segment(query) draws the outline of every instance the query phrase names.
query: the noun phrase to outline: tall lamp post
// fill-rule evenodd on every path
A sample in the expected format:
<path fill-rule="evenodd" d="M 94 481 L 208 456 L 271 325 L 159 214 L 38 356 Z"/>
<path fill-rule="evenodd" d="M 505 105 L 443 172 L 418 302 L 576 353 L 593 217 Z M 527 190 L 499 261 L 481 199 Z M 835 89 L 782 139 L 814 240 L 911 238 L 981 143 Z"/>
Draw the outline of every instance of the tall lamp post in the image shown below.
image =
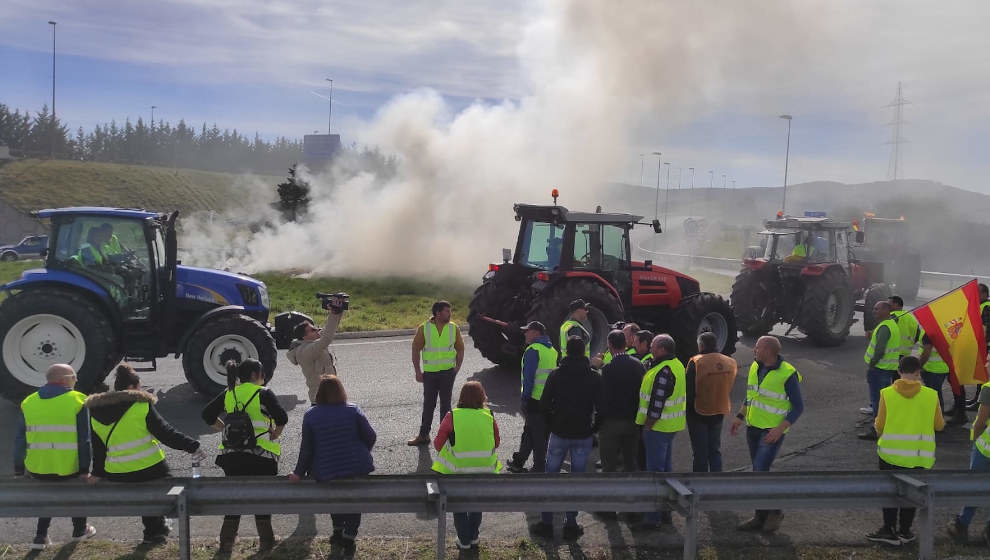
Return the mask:
<path fill-rule="evenodd" d="M 659 191 L 662 159 L 661 161 L 662 152 L 656 151 L 651 154 L 658 157 L 658 163 L 657 182 L 655 202 L 655 218 L 659 218 Z"/>
<path fill-rule="evenodd" d="M 640 155 L 641 161 L 641 173 L 639 186 L 643 186 L 644 178 L 644 158 L 646 154 L 641 153 Z"/>
<path fill-rule="evenodd" d="M 665 199 L 663 221 L 663 229 L 666 230 L 667 228 L 667 220 L 669 201 L 670 173 L 670 162 L 665 162 L 662 164 L 666 167 L 665 190 Z"/>
<path fill-rule="evenodd" d="M 47 21 L 52 27 L 52 83 L 52 109 L 50 133 L 50 158 L 54 160 L 55 148 L 56 109 L 55 106 L 55 60 L 56 48 L 55 37 L 56 39 L 55 28 L 57 23 L 54 21 Z"/>
<path fill-rule="evenodd" d="M 332 134 L 331 133 L 332 121 L 332 100 L 333 84 L 333 80 L 329 78 L 324 79 L 329 82 L 330 86 L 329 104 L 328 127 L 328 135 Z"/>
<path fill-rule="evenodd" d="M 783 114 L 778 117 L 786 120 L 788 125 L 787 130 L 787 138 L 785 154 L 785 168 L 783 189 L 782 206 L 781 210 L 786 216 L 786 192 L 788 171 L 789 159 L 789 143 L 790 137 L 792 116 L 788 114 Z"/>
<path fill-rule="evenodd" d="M 152 132 L 154 131 L 154 112 L 157 107 L 158 106 L 153 105 L 151 107 L 150 105 L 151 113 L 151 123 L 150 127 Z"/>

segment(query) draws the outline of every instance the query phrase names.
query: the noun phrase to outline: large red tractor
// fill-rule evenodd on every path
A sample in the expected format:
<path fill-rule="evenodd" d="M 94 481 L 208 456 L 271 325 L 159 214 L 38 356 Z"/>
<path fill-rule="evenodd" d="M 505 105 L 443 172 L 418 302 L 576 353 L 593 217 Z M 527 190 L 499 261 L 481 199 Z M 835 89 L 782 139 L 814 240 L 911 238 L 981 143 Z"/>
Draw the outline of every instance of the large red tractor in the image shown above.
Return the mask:
<path fill-rule="evenodd" d="M 630 231 L 643 217 L 628 214 L 571 212 L 563 206 L 514 204 L 515 216 L 520 225 L 515 251 L 511 257 L 505 249 L 502 264 L 491 264 L 471 302 L 468 319 L 472 339 L 482 355 L 493 362 L 510 367 L 518 367 L 525 344 L 518 327 L 531 320 L 539 320 L 548 328 L 555 345 L 560 341 L 556 334 L 567 315 L 569 302 L 581 298 L 593 305 L 589 315 L 592 354 L 604 351 L 606 336 L 612 324 L 618 321 L 632 321 L 656 333 L 668 333 L 674 336 L 680 357 L 690 357 L 697 352 L 697 334 L 710 330 L 717 337 L 720 350 L 728 355 L 734 353 L 737 336 L 734 316 L 729 304 L 720 296 L 700 291 L 699 282 L 689 276 L 646 262 L 633 261 L 630 256 Z M 660 232 L 659 222 L 653 221 L 654 231 Z"/>

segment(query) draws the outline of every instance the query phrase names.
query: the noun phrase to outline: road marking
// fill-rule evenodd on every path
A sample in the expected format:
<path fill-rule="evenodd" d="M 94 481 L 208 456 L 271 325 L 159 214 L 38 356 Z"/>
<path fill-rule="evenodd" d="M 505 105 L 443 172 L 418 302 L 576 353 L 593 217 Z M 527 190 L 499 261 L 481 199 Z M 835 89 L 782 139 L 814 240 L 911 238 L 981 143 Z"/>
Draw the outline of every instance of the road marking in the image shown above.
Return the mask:
<path fill-rule="evenodd" d="M 407 338 L 403 337 L 399 340 L 395 340 L 401 337 L 389 337 L 385 340 L 380 340 L 361 342 L 349 342 L 333 343 L 334 347 L 341 346 L 360 345 L 377 344 L 382 344 L 396 342 L 409 342 L 413 340 L 413 338 Z"/>

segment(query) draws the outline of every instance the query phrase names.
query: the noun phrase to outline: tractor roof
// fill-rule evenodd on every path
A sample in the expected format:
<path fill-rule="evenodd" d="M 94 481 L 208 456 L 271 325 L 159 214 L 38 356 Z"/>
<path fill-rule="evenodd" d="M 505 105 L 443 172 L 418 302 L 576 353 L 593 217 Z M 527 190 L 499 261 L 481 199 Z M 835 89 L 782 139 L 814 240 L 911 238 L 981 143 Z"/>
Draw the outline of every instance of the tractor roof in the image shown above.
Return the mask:
<path fill-rule="evenodd" d="M 91 215 L 132 219 L 158 218 L 161 214 L 140 209 L 124 208 L 98 207 L 66 207 L 68 208 L 46 209 L 37 211 L 35 215 L 41 218 L 48 218 L 66 215 Z"/>
<path fill-rule="evenodd" d="M 514 208 L 517 218 L 523 218 L 551 222 L 606 223 L 614 224 L 618 223 L 629 224 L 638 222 L 644 217 L 635 215 L 620 213 L 601 213 L 573 212 L 562 206 L 546 205 L 514 204 Z"/>
<path fill-rule="evenodd" d="M 768 229 L 816 230 L 843 230 L 851 228 L 851 224 L 847 222 L 841 222 L 835 221 L 830 218 L 816 217 L 795 217 L 788 216 L 780 218 L 766 221 L 764 226 Z"/>

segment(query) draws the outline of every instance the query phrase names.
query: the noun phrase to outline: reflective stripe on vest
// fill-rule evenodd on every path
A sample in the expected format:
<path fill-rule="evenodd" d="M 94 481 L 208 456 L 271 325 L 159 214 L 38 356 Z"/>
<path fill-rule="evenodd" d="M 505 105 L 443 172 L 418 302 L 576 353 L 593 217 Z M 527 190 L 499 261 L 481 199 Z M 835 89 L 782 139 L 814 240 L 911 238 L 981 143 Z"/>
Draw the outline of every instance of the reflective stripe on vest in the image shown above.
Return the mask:
<path fill-rule="evenodd" d="M 673 391 L 667 398 L 661 411 L 661 416 L 653 425 L 652 430 L 660 432 L 676 432 L 685 429 L 686 425 L 685 415 L 686 409 L 686 381 L 684 365 L 676 358 L 668 358 L 653 366 L 645 375 L 641 384 L 639 406 L 635 420 L 638 425 L 645 425 L 654 384 L 657 374 L 665 367 L 669 367 L 674 377 L 674 386 Z"/>
<path fill-rule="evenodd" d="M 93 431 L 103 442 L 107 449 L 104 466 L 105 472 L 118 474 L 136 472 L 151 467 L 165 460 L 165 455 L 157 440 L 151 435 L 147 428 L 147 417 L 150 411 L 150 405 L 146 402 L 134 402 L 124 413 L 114 427 L 114 423 L 105 424 L 91 417 L 91 426 Z"/>
<path fill-rule="evenodd" d="M 280 455 L 280 443 L 272 440 L 270 431 L 275 429 L 272 420 L 262 412 L 260 403 L 261 395 L 251 398 L 255 393 L 264 388 L 252 383 L 242 383 L 232 390 L 227 390 L 224 399 L 225 412 L 229 414 L 235 410 L 235 406 L 239 411 L 247 403 L 246 411 L 252 421 L 257 439 L 257 447 L 254 452 L 255 454 L 275 458 Z M 226 452 L 221 442 L 220 449 Z M 246 450 L 235 450 L 232 452 L 243 452 Z"/>
<path fill-rule="evenodd" d="M 491 411 L 487 409 L 455 408 L 452 412 L 452 420 L 453 426 L 451 432 L 454 436 L 455 442 L 452 446 L 449 439 L 440 451 L 432 466 L 432 470 L 444 474 L 497 473 L 503 468 L 495 452 L 494 418 Z"/>
<path fill-rule="evenodd" d="M 905 311 L 892 311 L 891 316 L 895 318 L 900 335 L 899 340 L 899 352 L 901 356 L 911 355 L 912 354 L 919 339 L 920 326 L 913 314 Z"/>
<path fill-rule="evenodd" d="M 983 433 L 977 438 L 974 444 L 981 454 L 990 459 L 990 430 L 984 429 Z M 981 386 L 981 391 L 990 391 L 990 382 L 989 382 Z M 971 427 L 971 438 L 973 437 Z"/>
<path fill-rule="evenodd" d="M 425 345 L 422 351 L 423 372 L 435 372 L 453 369 L 456 365 L 455 334 L 457 327 L 453 322 L 448 322 L 443 328 L 442 332 L 438 332 L 436 325 L 428 319 L 423 325 Z"/>
<path fill-rule="evenodd" d="M 922 386 L 918 394 L 911 398 L 903 397 L 893 385 L 881 390 L 880 396 L 886 410 L 886 417 L 883 432 L 877 441 L 877 451 L 880 458 L 890 464 L 907 468 L 932 468 L 935 462 L 934 415 L 939 412 L 938 395 L 935 390 Z"/>
<path fill-rule="evenodd" d="M 27 452 L 25 458 L 25 468 L 29 473 L 66 476 L 78 473 L 80 469 L 78 451 L 77 416 L 82 409 L 86 396 L 81 393 L 71 390 L 61 395 L 43 400 L 36 391 L 22 401 L 21 408 L 25 420 Z"/>
<path fill-rule="evenodd" d="M 896 322 L 889 318 L 881 322 L 873 329 L 870 342 L 864 357 L 864 361 L 869 364 L 874 356 L 877 332 L 882 327 L 886 326 L 889 330 L 890 334 L 884 354 L 877 363 L 875 367 L 882 370 L 893 371 L 897 371 L 900 355 L 900 343 L 901 337 L 899 329 Z"/>
<path fill-rule="evenodd" d="M 530 398 L 537 400 L 541 399 L 548 376 L 556 367 L 558 356 L 558 352 L 553 347 L 548 347 L 542 343 L 532 343 L 526 349 L 525 353 L 532 349 L 537 351 L 539 359 L 535 373 L 534 384 Z"/>
<path fill-rule="evenodd" d="M 755 361 L 751 364 L 748 375 L 746 401 L 746 419 L 747 425 L 762 429 L 768 429 L 777 427 L 791 410 L 791 404 L 786 393 L 785 384 L 792 375 L 796 375 L 799 383 L 803 378 L 789 362 L 782 361 L 779 367 L 766 373 L 762 382 L 759 382 L 759 363 Z"/>
<path fill-rule="evenodd" d="M 585 341 L 585 356 L 590 357 L 591 334 L 584 326 L 582 323 L 573 319 L 568 319 L 560 326 L 560 355 L 562 356 L 566 354 L 567 334 L 572 328 L 580 328 L 584 335 L 583 337 Z"/>

